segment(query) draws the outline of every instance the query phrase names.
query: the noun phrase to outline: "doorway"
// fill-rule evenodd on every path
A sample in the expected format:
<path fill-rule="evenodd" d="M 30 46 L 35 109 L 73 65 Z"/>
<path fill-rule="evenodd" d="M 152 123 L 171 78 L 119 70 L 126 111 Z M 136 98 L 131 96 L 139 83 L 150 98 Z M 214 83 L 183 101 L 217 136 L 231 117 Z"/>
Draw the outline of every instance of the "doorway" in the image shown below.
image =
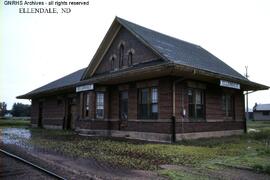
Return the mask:
<path fill-rule="evenodd" d="M 75 99 L 76 98 L 68 98 L 67 103 L 66 119 L 65 123 L 64 124 L 64 129 L 69 130 L 73 130 L 75 126 L 76 109 Z"/>
<path fill-rule="evenodd" d="M 128 91 L 121 91 L 119 95 L 119 113 L 120 125 L 119 129 L 123 129 L 123 128 L 127 127 L 128 123 L 127 124 L 128 116 Z"/>

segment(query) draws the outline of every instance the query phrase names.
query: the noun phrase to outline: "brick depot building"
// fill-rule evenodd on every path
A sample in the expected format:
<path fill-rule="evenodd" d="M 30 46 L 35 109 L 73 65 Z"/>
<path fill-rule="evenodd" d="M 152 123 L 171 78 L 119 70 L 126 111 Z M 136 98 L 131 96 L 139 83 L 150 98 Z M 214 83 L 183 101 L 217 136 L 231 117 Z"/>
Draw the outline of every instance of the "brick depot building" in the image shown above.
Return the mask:
<path fill-rule="evenodd" d="M 77 71 L 17 98 L 32 100 L 32 113 L 31 120 L 32 126 L 37 127 L 67 129 L 72 129 L 80 133 L 124 137 L 157 141 L 173 141 L 188 138 L 194 138 L 240 134 L 245 131 L 244 102 L 243 91 L 252 90 L 252 91 L 268 89 L 268 87 L 248 80 L 222 61 L 201 47 L 157 32 L 116 17 L 88 67 Z"/>

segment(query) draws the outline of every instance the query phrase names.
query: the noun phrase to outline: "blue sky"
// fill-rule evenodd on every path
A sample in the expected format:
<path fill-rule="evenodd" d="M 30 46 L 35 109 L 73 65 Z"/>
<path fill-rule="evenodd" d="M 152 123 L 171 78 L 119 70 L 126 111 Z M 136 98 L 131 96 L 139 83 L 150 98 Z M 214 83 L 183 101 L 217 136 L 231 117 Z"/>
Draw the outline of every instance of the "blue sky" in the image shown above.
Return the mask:
<path fill-rule="evenodd" d="M 181 39 L 200 45 L 228 64 L 240 73 L 244 75 L 245 65 L 249 67 L 250 80 L 270 86 L 269 68 L 270 53 L 269 49 L 270 35 L 270 1 L 264 0 L 240 0 L 236 1 L 230 0 L 223 1 L 209 0 L 176 0 L 168 1 L 150 0 L 146 1 L 138 0 L 117 0 L 111 1 L 107 0 L 90 0 L 90 5 L 85 7 L 73 7 L 71 14 L 19 14 L 17 6 L 4 6 L 2 0 L 0 15 L 1 20 L 0 35 L 0 101 L 6 101 L 10 110 L 14 102 L 31 103 L 27 100 L 18 100 L 14 97 L 25 93 L 88 65 L 116 15 L 144 26 Z M 249 105 L 253 106 L 255 102 L 262 103 L 270 103 L 270 91 L 260 91 L 250 95 Z"/>

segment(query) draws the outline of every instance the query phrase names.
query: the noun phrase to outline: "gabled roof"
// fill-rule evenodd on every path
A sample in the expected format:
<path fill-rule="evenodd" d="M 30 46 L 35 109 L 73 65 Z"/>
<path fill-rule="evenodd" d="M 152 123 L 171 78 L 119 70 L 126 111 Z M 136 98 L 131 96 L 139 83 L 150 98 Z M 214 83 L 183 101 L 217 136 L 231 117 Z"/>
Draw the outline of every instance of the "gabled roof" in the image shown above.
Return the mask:
<path fill-rule="evenodd" d="M 68 75 L 54 81 L 43 86 L 32 91 L 28 93 L 17 97 L 18 98 L 26 98 L 34 96 L 38 94 L 46 93 L 52 91 L 54 91 L 67 88 L 73 86 L 80 81 L 82 75 L 86 68 L 83 68 Z"/>
<path fill-rule="evenodd" d="M 256 111 L 270 111 L 270 104 L 257 104 L 255 105 L 253 110 Z"/>
<path fill-rule="evenodd" d="M 99 79 L 92 77 L 108 49 L 121 28 L 125 28 L 141 42 L 154 53 L 160 57 L 160 61 L 159 65 L 166 63 L 175 67 L 175 65 L 189 69 L 201 71 L 208 76 L 219 78 L 232 79 L 239 83 L 242 83 L 252 88 L 249 89 L 257 90 L 264 89 L 268 89 L 269 87 L 250 81 L 236 71 L 225 63 L 201 47 L 197 45 L 171 37 L 169 36 L 127 21 L 118 17 L 116 17 L 113 22 L 99 47 L 89 65 L 89 66 L 50 83 L 17 98 L 31 98 L 37 95 L 63 90 L 73 87 L 79 83 L 83 83 L 88 80 Z M 116 74 L 122 72 L 121 70 L 115 73 Z M 128 72 L 128 69 L 124 70 Z"/>
<path fill-rule="evenodd" d="M 116 17 L 104 39 L 95 55 L 84 74 L 82 80 L 86 79 L 91 77 L 102 59 L 102 55 L 99 51 L 100 49 L 104 55 L 109 48 L 105 47 L 111 45 L 107 42 L 111 42 L 113 38 L 120 28 L 122 26 L 132 33 L 136 37 L 144 44 L 151 49 L 155 53 L 165 60 L 176 64 L 198 69 L 227 76 L 241 80 L 249 81 L 247 79 L 225 63 L 201 47 L 197 45 L 184 41 L 169 36 L 141 26 L 130 22 L 126 20 Z"/>

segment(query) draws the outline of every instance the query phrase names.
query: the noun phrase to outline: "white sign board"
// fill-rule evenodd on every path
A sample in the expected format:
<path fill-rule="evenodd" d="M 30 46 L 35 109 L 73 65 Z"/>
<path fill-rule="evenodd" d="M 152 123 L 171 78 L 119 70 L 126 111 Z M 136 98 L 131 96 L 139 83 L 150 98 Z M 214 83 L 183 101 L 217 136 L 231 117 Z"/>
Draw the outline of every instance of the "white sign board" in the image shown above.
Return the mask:
<path fill-rule="evenodd" d="M 94 89 L 94 85 L 92 84 L 88 85 L 85 85 L 76 87 L 76 92 L 80 92 L 84 91 L 93 90 Z"/>
<path fill-rule="evenodd" d="M 228 81 L 224 80 L 220 80 L 220 86 L 232 88 L 236 89 L 240 89 L 240 84 Z"/>

